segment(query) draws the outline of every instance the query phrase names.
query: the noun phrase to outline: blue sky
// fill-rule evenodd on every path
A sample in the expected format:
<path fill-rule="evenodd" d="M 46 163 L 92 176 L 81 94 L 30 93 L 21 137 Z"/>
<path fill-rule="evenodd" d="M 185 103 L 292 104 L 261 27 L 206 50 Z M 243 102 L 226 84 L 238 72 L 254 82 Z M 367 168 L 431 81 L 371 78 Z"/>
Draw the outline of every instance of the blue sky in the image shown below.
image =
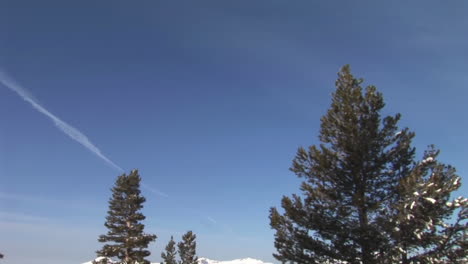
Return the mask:
<path fill-rule="evenodd" d="M 160 237 L 151 247 L 153 261 L 159 261 L 161 250 L 173 234 L 178 240 L 185 231 L 192 230 L 198 235 L 198 255 L 221 260 L 251 257 L 273 262 L 273 232 L 269 229 L 268 211 L 271 206 L 277 206 L 282 196 L 297 192 L 299 181 L 288 169 L 297 147 L 318 144 L 319 120 L 329 106 L 337 71 L 344 64 L 351 64 L 353 73 L 384 93 L 387 105 L 383 114 L 403 113 L 401 124 L 416 132 L 415 144 L 420 158 L 427 144 L 434 144 L 442 150 L 440 159 L 456 167 L 464 182 L 468 181 L 467 148 L 468 49 L 467 19 L 468 1 L 195 1 L 39 1 L 3 0 L 0 4 L 0 69 L 28 91 L 37 103 L 56 117 L 79 130 L 109 159 L 127 172 L 134 168 L 139 168 L 145 185 L 147 229 Z M 105 231 L 103 224 L 111 187 L 119 171 L 62 132 L 50 119 L 4 85 L 0 85 L 0 251 L 7 255 L 6 264 L 37 263 L 41 264 L 80 263 L 93 258 L 95 250 L 101 247 L 96 238 Z M 456 194 L 467 194 L 466 186 Z"/>

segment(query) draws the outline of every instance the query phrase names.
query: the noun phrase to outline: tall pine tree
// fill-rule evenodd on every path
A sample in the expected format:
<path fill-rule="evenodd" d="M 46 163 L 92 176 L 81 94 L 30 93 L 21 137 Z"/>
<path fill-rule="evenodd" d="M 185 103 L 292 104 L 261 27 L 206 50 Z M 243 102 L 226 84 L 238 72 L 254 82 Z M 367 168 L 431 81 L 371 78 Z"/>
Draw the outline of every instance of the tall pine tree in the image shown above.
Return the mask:
<path fill-rule="evenodd" d="M 107 235 L 101 235 L 98 240 L 99 242 L 106 243 L 101 250 L 97 251 L 97 255 L 110 258 L 117 257 L 121 263 L 130 264 L 150 264 L 145 258 L 151 254 L 147 249 L 150 242 L 155 241 L 157 235 L 148 234 L 144 233 L 144 225 L 141 223 L 146 217 L 140 212 L 146 199 L 140 193 L 140 183 L 141 179 L 137 170 L 132 170 L 129 175 L 124 174 L 118 177 L 112 190 L 112 196 L 109 202 L 109 209 L 105 224 L 108 229 Z"/>
<path fill-rule="evenodd" d="M 467 200 L 461 197 L 449 202 L 450 193 L 459 188 L 460 180 L 452 167 L 442 164 L 436 160 L 438 151 L 432 148 L 427 151 L 421 162 L 415 162 L 415 149 L 410 145 L 414 134 L 407 129 L 398 130 L 399 114 L 382 118 L 380 113 L 384 106 L 383 96 L 371 85 L 363 91 L 361 85 L 363 80 L 352 77 L 349 66 L 345 66 L 339 73 L 330 109 L 321 120 L 320 145 L 298 150 L 291 169 L 298 177 L 304 179 L 300 187 L 302 194 L 282 198 L 283 213 L 272 207 L 270 211 L 270 223 L 275 232 L 276 259 L 283 262 L 306 263 L 348 263 L 352 264 L 395 263 L 461 263 L 467 252 L 466 239 Z M 447 224 L 458 208 L 459 212 L 454 224 Z"/>
<path fill-rule="evenodd" d="M 198 260 L 198 258 L 196 255 L 196 236 L 192 231 L 188 231 L 187 233 L 182 236 L 182 241 L 178 243 L 179 254 L 180 258 L 181 259 L 179 263 L 182 264 L 197 264 Z"/>
<path fill-rule="evenodd" d="M 172 235 L 171 238 L 166 247 L 165 248 L 165 252 L 161 253 L 161 256 L 163 260 L 162 264 L 177 264 L 176 257 L 176 253 L 175 240 L 174 242 Z"/>

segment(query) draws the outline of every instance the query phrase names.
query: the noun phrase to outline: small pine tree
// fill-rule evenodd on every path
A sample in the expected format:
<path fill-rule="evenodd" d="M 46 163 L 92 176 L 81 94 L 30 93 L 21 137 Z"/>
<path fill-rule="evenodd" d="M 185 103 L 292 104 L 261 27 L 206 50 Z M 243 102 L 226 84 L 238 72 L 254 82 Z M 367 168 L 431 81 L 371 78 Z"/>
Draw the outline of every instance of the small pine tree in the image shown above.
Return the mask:
<path fill-rule="evenodd" d="M 161 256 L 163 260 L 163 263 L 161 264 L 177 264 L 176 257 L 176 253 L 175 240 L 174 242 L 172 235 L 170 240 L 165 248 L 166 252 L 161 253 Z"/>
<path fill-rule="evenodd" d="M 283 215 L 275 208 L 270 209 L 270 223 L 275 232 L 275 246 L 278 252 L 273 256 L 283 263 L 288 262 L 313 264 L 324 263 L 372 264 L 395 263 L 411 264 L 422 263 L 462 263 L 468 251 L 465 235 L 467 230 L 467 200 L 461 197 L 449 202 L 449 194 L 460 187 L 460 179 L 453 168 L 436 161 L 437 150 L 430 148 L 421 162 L 414 161 L 415 149 L 410 145 L 414 134 L 406 128 L 399 131 L 397 124 L 401 115 L 389 116 L 382 119 L 380 113 L 384 106 L 382 94 L 373 86 L 367 87 L 364 93 L 361 87 L 363 80 L 352 77 L 349 66 L 344 66 L 339 74 L 330 109 L 321 120 L 320 145 L 298 150 L 291 169 L 298 177 L 304 179 L 301 185 L 302 196 L 294 194 L 282 199 Z M 456 210 L 460 211 L 453 224 L 446 223 L 454 214 Z"/>
<path fill-rule="evenodd" d="M 465 236 L 468 231 L 468 203 L 466 198 L 460 197 L 450 201 L 450 194 L 461 186 L 460 177 L 456 175 L 453 167 L 443 164 L 437 160 L 439 152 L 431 145 L 423 156 L 423 160 L 414 164 L 406 177 L 402 178 L 397 188 L 397 200 L 388 207 L 387 213 L 381 224 L 388 228 L 384 229 L 390 238 L 389 249 L 385 253 L 388 264 L 399 260 L 402 264 L 419 263 L 468 263 L 468 241 Z"/>
<path fill-rule="evenodd" d="M 118 177 L 112 190 L 112 196 L 109 202 L 109 209 L 105 224 L 108 229 L 107 235 L 101 235 L 98 240 L 99 242 L 106 243 L 101 250 L 97 251 L 98 256 L 110 258 L 116 257 L 122 262 L 128 264 L 150 264 L 145 258 L 151 254 L 147 249 L 150 242 L 155 241 L 156 235 L 144 233 L 144 225 L 140 222 L 147 218 L 140 212 L 146 199 L 140 193 L 140 183 L 141 179 L 137 170 L 133 170 L 129 175 L 124 174 Z"/>
<path fill-rule="evenodd" d="M 197 264 L 198 260 L 198 258 L 196 255 L 196 236 L 192 231 L 188 231 L 185 235 L 182 236 L 182 242 L 179 242 L 178 245 L 180 260 L 179 264 Z"/>

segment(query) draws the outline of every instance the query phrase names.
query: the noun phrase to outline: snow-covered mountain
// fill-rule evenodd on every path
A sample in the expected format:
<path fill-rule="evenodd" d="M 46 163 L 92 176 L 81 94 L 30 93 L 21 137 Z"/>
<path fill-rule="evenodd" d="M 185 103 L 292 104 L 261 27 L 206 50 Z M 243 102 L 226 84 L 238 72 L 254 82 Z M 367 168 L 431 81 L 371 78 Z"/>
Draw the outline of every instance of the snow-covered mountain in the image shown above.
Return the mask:
<path fill-rule="evenodd" d="M 273 263 L 263 262 L 263 261 L 251 258 L 235 259 L 236 260 L 225 261 L 221 261 L 213 260 L 205 258 L 199 258 L 198 261 L 199 264 L 271 264 Z"/>
<path fill-rule="evenodd" d="M 98 262 L 99 261 L 107 258 L 104 257 L 97 257 L 94 261 Z M 93 261 L 89 261 L 87 262 L 81 264 L 92 264 Z M 108 257 L 107 260 L 108 258 L 109 263 L 113 263 Z"/>
<path fill-rule="evenodd" d="M 273 264 L 268 262 L 263 262 L 263 261 L 251 258 L 235 259 L 236 260 L 224 261 L 213 260 L 206 258 L 199 258 L 198 260 L 198 264 Z M 99 257 L 94 260 L 98 261 L 102 259 L 103 259 L 103 257 Z M 92 260 L 88 262 L 82 263 L 83 264 L 92 264 Z M 160 264 L 158 263 L 151 263 L 154 264 Z"/>

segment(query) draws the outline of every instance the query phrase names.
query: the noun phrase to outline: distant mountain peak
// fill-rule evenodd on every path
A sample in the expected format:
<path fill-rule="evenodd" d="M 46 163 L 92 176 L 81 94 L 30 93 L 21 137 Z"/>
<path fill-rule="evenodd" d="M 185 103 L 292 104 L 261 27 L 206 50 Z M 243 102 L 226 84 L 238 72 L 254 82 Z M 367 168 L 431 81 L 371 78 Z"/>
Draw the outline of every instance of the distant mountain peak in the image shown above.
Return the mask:
<path fill-rule="evenodd" d="M 232 260 L 226 261 L 222 261 L 214 260 L 202 257 L 201 256 L 198 260 L 199 264 L 271 264 L 273 263 L 264 262 L 261 260 L 256 259 L 252 258 L 245 258 Z"/>

